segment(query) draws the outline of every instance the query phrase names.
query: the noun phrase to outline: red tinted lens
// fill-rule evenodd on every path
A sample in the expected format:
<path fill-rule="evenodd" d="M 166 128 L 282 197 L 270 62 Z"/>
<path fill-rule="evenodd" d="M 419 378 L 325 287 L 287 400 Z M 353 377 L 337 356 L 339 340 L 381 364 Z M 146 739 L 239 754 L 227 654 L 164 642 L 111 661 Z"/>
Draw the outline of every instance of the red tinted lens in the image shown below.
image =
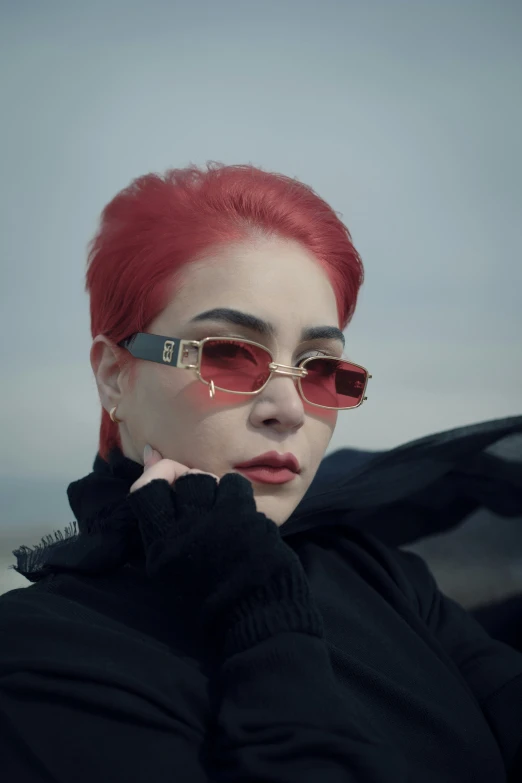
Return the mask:
<path fill-rule="evenodd" d="M 272 360 L 270 353 L 261 347 L 237 340 L 224 340 L 211 340 L 203 344 L 200 372 L 203 379 L 208 382 L 213 381 L 215 386 L 228 391 L 245 392 L 253 392 L 260 389 L 270 375 L 269 364 Z"/>
<path fill-rule="evenodd" d="M 367 372 L 363 369 L 346 361 L 319 357 L 311 360 L 304 365 L 308 373 L 306 377 L 301 379 L 301 383 L 304 397 L 310 402 L 315 404 L 333 408 L 346 408 L 355 407 L 361 403 L 367 380 Z"/>

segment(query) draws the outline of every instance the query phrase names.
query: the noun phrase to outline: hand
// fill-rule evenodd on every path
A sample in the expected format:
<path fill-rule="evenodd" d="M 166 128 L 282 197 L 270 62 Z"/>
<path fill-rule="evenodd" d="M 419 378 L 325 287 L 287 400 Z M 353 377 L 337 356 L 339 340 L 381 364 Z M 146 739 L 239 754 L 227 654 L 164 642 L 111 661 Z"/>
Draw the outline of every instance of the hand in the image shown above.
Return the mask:
<path fill-rule="evenodd" d="M 164 479 L 172 486 L 182 475 L 191 474 L 204 474 L 212 476 L 219 484 L 219 478 L 213 474 L 197 469 L 190 469 L 181 463 L 163 457 L 156 449 L 144 448 L 144 471 L 141 477 L 131 485 L 130 492 L 132 493 L 154 480 L 159 479 Z"/>
<path fill-rule="evenodd" d="M 302 603 L 308 601 L 307 584 L 298 556 L 283 539 L 275 522 L 257 510 L 252 483 L 239 473 L 231 472 L 220 477 L 164 458 L 156 451 L 144 455 L 144 473 L 132 486 L 129 501 L 143 542 L 146 575 L 160 584 L 180 612 L 192 618 L 197 617 L 202 629 L 212 643 L 223 643 L 228 630 L 249 623 L 253 605 L 259 604 L 260 618 L 249 633 L 260 639 L 275 632 L 273 621 L 267 626 L 264 617 L 267 605 L 284 600 L 295 590 L 299 618 L 302 614 Z M 200 473 L 202 477 L 178 481 L 183 475 Z M 280 617 L 284 630 L 288 630 L 286 613 L 282 612 Z M 304 617 L 306 632 L 310 632 L 308 619 Z"/>

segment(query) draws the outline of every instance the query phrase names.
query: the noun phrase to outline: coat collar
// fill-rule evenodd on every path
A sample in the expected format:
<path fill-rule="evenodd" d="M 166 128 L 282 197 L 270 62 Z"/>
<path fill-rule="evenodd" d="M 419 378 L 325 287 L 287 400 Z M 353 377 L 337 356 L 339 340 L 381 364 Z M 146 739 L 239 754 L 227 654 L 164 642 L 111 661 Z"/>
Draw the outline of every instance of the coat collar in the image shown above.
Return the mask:
<path fill-rule="evenodd" d="M 476 424 L 440 433 L 409 443 L 387 452 L 366 455 L 365 459 L 353 460 L 353 450 L 343 449 L 326 457 L 304 498 L 281 529 L 282 536 L 287 538 L 295 534 L 312 534 L 315 529 L 334 528 L 339 535 L 354 529 L 362 529 L 392 546 L 399 546 L 452 529 L 480 506 L 507 516 L 522 515 L 522 416 Z M 108 573 L 126 565 L 141 567 L 145 559 L 137 522 L 127 501 L 130 486 L 141 475 L 143 467 L 114 449 L 106 462 L 97 454 L 91 473 L 68 486 L 68 497 L 75 519 L 63 534 L 59 531 L 32 549 L 23 546 L 13 552 L 17 560 L 16 570 L 34 583 L 54 572 L 65 571 L 92 574 Z"/>

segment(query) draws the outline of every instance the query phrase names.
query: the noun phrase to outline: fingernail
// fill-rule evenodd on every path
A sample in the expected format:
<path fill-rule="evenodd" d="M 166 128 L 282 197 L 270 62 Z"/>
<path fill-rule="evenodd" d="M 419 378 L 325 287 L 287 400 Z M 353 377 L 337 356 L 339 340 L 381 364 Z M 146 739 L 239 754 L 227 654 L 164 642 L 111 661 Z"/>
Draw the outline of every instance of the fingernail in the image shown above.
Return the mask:
<path fill-rule="evenodd" d="M 148 443 L 144 448 L 143 456 L 144 458 L 144 462 L 147 462 L 150 458 L 152 454 L 152 448 Z"/>

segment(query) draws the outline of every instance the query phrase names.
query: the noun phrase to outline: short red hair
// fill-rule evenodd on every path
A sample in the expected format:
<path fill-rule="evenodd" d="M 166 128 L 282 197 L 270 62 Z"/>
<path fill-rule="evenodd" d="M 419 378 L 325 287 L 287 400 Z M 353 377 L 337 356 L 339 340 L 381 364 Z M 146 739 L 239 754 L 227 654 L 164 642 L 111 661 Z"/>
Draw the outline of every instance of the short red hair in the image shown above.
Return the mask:
<path fill-rule="evenodd" d="M 184 265 L 213 247 L 247 238 L 254 233 L 279 236 L 297 241 L 313 254 L 326 271 L 336 297 L 340 328 L 344 329 L 352 317 L 363 278 L 363 267 L 348 230 L 333 209 L 308 186 L 290 177 L 265 171 L 250 165 L 225 165 L 210 162 L 204 169 L 193 166 L 167 171 L 164 175 L 150 174 L 138 178 L 115 196 L 102 212 L 99 230 L 89 246 L 86 288 L 90 296 L 91 331 L 93 337 L 102 333 L 116 343 L 134 332 L 143 331 L 166 306 L 175 291 L 171 284 L 174 274 Z M 104 460 L 113 446 L 121 446 L 117 427 L 103 409 L 100 433 L 99 451 Z"/>

